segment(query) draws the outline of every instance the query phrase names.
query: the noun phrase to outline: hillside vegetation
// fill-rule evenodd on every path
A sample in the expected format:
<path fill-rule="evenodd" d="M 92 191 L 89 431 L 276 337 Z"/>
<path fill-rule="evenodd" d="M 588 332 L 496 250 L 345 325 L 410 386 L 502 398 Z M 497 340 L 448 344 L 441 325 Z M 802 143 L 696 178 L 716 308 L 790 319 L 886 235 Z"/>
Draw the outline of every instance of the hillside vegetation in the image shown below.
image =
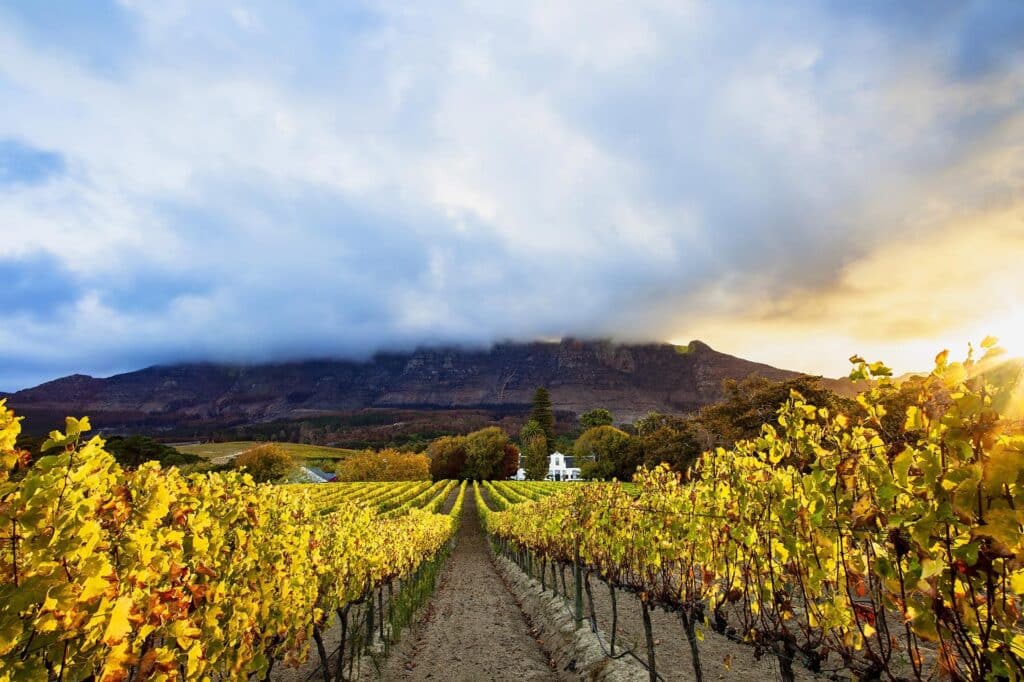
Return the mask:
<path fill-rule="evenodd" d="M 180 452 L 195 455 L 211 460 L 223 460 L 231 458 L 244 452 L 266 444 L 258 441 L 233 441 L 233 442 L 178 445 L 173 446 Z M 274 444 L 296 459 L 310 460 L 323 459 L 344 459 L 356 454 L 355 450 L 315 445 L 279 442 Z"/>

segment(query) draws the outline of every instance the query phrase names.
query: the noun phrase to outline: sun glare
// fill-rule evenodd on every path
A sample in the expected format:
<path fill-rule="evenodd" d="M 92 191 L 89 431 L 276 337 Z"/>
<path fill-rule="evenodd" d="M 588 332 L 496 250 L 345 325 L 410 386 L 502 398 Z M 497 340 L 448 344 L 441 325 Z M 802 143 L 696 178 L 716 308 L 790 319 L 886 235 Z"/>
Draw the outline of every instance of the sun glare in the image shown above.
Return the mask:
<path fill-rule="evenodd" d="M 1024 305 L 1015 305 L 988 318 L 985 324 L 981 325 L 976 331 L 980 336 L 970 339 L 975 343 L 988 334 L 994 336 L 999 339 L 999 346 L 1006 350 L 1009 355 L 1019 357 L 1024 357 Z"/>

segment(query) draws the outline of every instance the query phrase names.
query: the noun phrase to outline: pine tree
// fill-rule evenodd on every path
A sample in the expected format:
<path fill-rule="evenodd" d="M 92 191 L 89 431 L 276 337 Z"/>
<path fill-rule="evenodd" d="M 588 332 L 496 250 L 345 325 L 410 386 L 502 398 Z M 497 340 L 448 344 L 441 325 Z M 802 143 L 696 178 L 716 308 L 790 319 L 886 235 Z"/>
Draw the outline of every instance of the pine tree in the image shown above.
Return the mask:
<path fill-rule="evenodd" d="M 555 437 L 553 410 L 549 392 L 545 387 L 538 387 L 534 395 L 530 420 L 536 421 L 543 431 L 549 446 L 554 443 Z"/>

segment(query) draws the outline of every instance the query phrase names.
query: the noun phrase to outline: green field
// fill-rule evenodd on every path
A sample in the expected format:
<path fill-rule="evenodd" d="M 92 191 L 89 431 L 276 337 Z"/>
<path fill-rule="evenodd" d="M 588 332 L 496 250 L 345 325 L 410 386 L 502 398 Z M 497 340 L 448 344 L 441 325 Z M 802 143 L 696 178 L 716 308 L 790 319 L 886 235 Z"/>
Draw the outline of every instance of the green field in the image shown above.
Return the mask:
<path fill-rule="evenodd" d="M 173 446 L 180 452 L 192 454 L 212 460 L 225 460 L 253 448 L 268 443 L 253 441 L 235 441 L 231 442 L 181 445 Z M 342 459 L 354 454 L 354 450 L 314 445 L 282 442 L 273 444 L 283 449 L 294 457 L 302 459 Z"/>

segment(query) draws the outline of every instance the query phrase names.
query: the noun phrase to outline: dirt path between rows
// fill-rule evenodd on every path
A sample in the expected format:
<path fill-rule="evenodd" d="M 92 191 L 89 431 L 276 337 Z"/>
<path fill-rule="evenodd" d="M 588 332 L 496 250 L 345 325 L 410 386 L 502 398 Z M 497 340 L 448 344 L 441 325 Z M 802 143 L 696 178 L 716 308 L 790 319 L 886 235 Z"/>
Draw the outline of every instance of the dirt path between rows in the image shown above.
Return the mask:
<path fill-rule="evenodd" d="M 382 680 L 449 680 L 462 681 L 501 680 L 560 680 L 559 675 L 550 668 L 548 655 L 534 638 L 533 631 L 516 601 L 494 569 L 484 533 L 479 523 L 475 501 L 471 490 L 467 490 L 456 547 L 443 570 L 435 593 L 416 626 L 406 634 L 384 664 L 381 674 Z"/>

